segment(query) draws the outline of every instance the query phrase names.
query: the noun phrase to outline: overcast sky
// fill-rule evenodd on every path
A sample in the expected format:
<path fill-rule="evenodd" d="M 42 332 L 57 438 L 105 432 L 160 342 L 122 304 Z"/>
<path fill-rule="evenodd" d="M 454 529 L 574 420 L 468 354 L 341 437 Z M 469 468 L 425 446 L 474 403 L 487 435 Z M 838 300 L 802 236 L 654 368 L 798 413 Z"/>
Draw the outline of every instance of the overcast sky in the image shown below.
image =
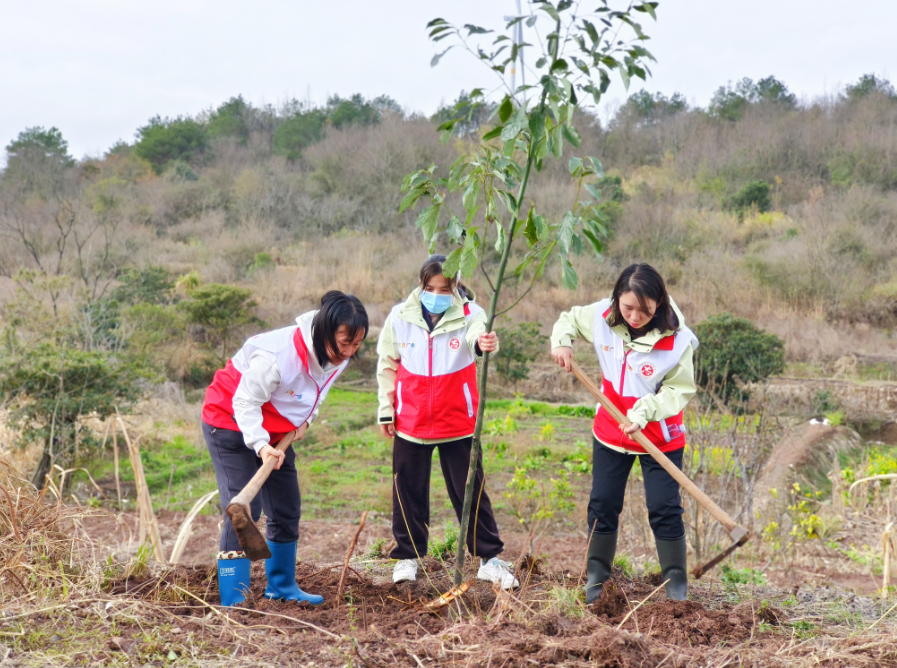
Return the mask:
<path fill-rule="evenodd" d="M 241 93 L 250 102 L 278 104 L 292 97 L 323 103 L 330 94 L 389 95 L 410 111 L 432 112 L 443 102 L 453 100 L 460 90 L 496 84 L 492 74 L 465 52 L 450 52 L 434 70 L 428 66 L 435 49 L 427 40 L 424 24 L 437 15 L 455 22 L 501 27 L 503 16 L 516 13 L 514 0 L 338 0 L 311 2 L 307 0 L 129 0 L 0 0 L 0 146 L 5 146 L 28 126 L 57 126 L 76 157 L 101 154 L 119 139 L 133 141 L 135 129 L 154 115 L 173 116 L 198 113 Z M 661 0 L 656 24 L 646 16 L 642 24 L 652 39 L 647 45 L 658 59 L 646 89 L 670 94 L 679 90 L 692 104 L 706 105 L 716 88 L 729 81 L 775 75 L 802 99 L 833 93 L 868 72 L 897 80 L 897 48 L 893 34 L 897 21 L 897 0 Z M 617 82 L 609 93 L 608 102 L 622 101 L 626 94 Z"/>

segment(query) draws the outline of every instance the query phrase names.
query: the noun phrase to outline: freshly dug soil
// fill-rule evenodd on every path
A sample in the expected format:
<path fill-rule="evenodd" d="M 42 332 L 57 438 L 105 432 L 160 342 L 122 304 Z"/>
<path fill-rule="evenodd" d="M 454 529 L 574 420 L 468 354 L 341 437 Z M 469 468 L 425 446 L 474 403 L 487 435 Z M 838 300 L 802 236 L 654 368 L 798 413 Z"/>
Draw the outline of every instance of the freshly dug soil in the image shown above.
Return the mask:
<path fill-rule="evenodd" d="M 590 608 L 598 619 L 611 625 L 653 637 L 657 637 L 681 646 L 730 644 L 743 641 L 751 637 L 760 621 L 777 625 L 784 617 L 783 612 L 768 606 L 762 606 L 752 601 L 733 606 L 726 606 L 721 610 L 709 610 L 695 600 L 675 601 L 666 599 L 662 591 L 654 595 L 655 600 L 649 600 L 630 615 L 630 611 L 650 592 L 644 590 L 659 578 L 655 577 L 641 582 L 608 582 L 603 588 L 600 598 Z"/>

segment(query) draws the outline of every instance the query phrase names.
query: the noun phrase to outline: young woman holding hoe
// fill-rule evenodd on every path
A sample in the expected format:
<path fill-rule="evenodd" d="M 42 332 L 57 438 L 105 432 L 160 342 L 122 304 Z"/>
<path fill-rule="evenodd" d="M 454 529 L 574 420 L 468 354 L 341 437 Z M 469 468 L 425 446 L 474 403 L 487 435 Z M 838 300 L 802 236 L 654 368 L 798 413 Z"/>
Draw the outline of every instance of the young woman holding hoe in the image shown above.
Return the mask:
<path fill-rule="evenodd" d="M 552 356 L 558 364 L 571 371 L 572 339 L 581 338 L 594 345 L 603 375 L 602 391 L 634 424 L 624 429 L 603 407 L 598 407 L 593 428 L 593 484 L 588 508 L 587 603 L 592 603 L 600 594 L 604 583 L 610 576 L 617 543 L 619 514 L 622 510 L 627 479 L 635 457 L 640 457 L 649 516 L 668 599 L 686 600 L 687 594 L 686 545 L 679 486 L 673 478 L 629 436 L 641 428 L 645 436 L 681 469 L 685 442 L 683 409 L 696 392 L 693 368 L 693 353 L 698 345 L 697 337 L 684 325 L 684 318 L 667 293 L 664 281 L 657 271 L 647 264 L 634 264 L 625 269 L 616 282 L 611 298 L 586 306 L 575 306 L 560 316 L 551 334 Z"/>
<path fill-rule="evenodd" d="M 262 507 L 267 518 L 267 543 L 272 556 L 266 560 L 267 598 L 321 604 L 324 598 L 302 591 L 296 584 L 296 558 L 301 502 L 293 447 L 280 451 L 274 447 L 281 437 L 297 428 L 299 440 L 314 420 L 330 388 L 359 348 L 368 333 L 368 316 L 358 298 L 333 290 L 323 296 L 319 309 L 297 316 L 295 325 L 250 337 L 223 369 L 217 371 L 206 395 L 202 413 L 202 430 L 214 465 L 222 509 L 245 487 L 265 459 L 275 458 L 278 462 L 251 505 L 252 519 L 257 523 Z M 243 592 L 249 589 L 250 561 L 243 553 L 228 515 L 224 514 L 218 561 L 219 585 L 222 606 L 234 605 L 245 600 Z"/>
<path fill-rule="evenodd" d="M 399 560 L 394 568 L 393 582 L 415 581 L 419 560 L 427 553 L 428 543 L 430 474 L 433 450 L 437 448 L 449 496 L 460 522 L 478 403 L 475 360 L 485 352 L 497 353 L 499 345 L 497 334 L 485 331 L 486 312 L 473 302 L 474 296 L 456 280 L 443 275 L 444 255 L 431 255 L 420 269 L 419 285 L 404 302 L 394 307 L 385 321 L 378 343 L 379 424 L 384 437 L 394 439 L 393 460 L 393 532 L 397 545 L 389 557 Z M 469 553 L 481 558 L 477 578 L 495 583 L 507 589 L 520 585 L 505 563 L 496 557 L 503 549 L 488 495 L 483 491 L 484 475 L 481 460 L 476 473 L 475 500 L 466 542 Z"/>

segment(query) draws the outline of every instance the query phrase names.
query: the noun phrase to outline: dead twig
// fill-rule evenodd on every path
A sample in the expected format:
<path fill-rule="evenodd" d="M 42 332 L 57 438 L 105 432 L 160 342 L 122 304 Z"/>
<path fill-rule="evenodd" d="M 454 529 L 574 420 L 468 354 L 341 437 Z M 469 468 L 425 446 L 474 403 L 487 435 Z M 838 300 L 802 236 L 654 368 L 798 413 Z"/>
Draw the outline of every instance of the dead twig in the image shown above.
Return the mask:
<path fill-rule="evenodd" d="M 338 606 L 343 594 L 347 573 L 349 561 L 356 547 L 358 539 L 364 527 L 368 511 L 364 511 L 358 528 L 351 542 L 344 559 L 343 566 L 339 581 L 335 605 Z"/>

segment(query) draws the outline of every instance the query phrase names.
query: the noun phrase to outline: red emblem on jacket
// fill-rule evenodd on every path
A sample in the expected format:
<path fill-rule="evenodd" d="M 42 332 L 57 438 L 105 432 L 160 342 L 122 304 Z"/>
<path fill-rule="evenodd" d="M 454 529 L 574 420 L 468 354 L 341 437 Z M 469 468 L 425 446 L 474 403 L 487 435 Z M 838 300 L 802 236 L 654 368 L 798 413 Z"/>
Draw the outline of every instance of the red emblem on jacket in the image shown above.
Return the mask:
<path fill-rule="evenodd" d="M 460 339 L 456 337 L 450 340 L 449 345 L 450 349 L 453 350 L 458 350 L 460 347 Z"/>
<path fill-rule="evenodd" d="M 655 369 L 653 365 L 647 362 L 642 364 L 639 368 L 639 373 L 645 378 L 650 378 L 655 374 Z"/>

